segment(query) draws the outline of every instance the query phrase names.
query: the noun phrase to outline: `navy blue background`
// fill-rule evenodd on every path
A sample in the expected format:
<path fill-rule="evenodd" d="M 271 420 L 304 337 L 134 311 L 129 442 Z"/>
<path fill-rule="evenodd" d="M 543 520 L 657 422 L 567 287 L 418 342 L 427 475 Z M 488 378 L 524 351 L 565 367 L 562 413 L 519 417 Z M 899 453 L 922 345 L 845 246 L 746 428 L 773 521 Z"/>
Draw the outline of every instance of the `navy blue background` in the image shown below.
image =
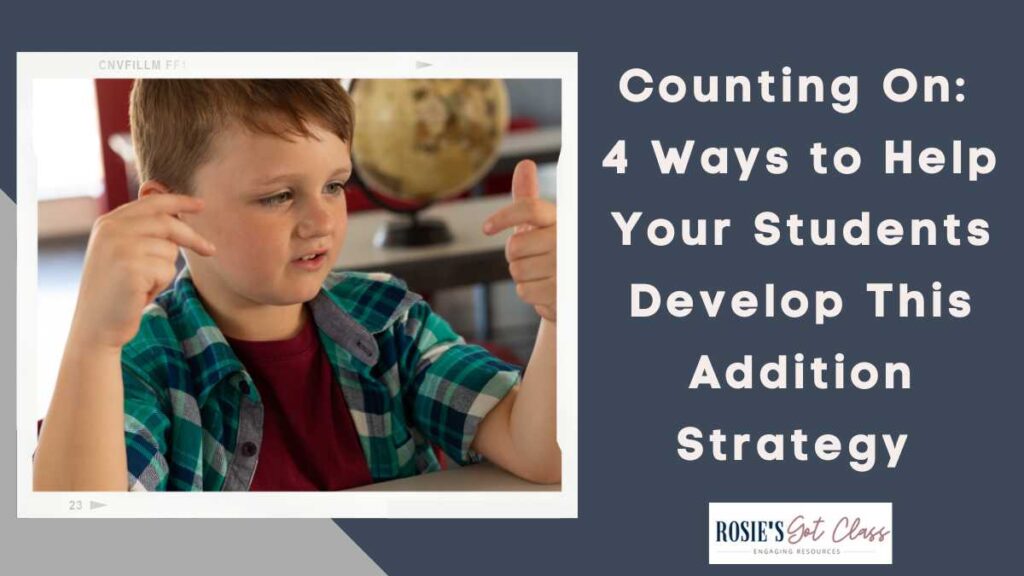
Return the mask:
<path fill-rule="evenodd" d="M 706 518 L 708 501 L 890 501 L 894 503 L 894 565 L 879 567 L 829 567 L 828 574 L 960 573 L 981 566 L 1016 566 L 1015 519 L 1020 517 L 1019 366 L 1021 208 L 1019 12 L 993 3 L 816 6 L 722 2 L 714 6 L 633 2 L 625 6 L 567 6 L 555 3 L 423 3 L 411 6 L 297 2 L 258 2 L 230 9 L 208 2 L 151 7 L 134 2 L 71 5 L 59 10 L 39 4 L 5 7 L 0 30 L 0 189 L 15 189 L 15 51 L 69 50 L 579 51 L 580 146 L 579 411 L 580 519 L 559 521 L 338 521 L 389 574 L 554 571 L 705 573 L 779 573 L 777 568 L 707 566 Z M 658 75 L 778 72 L 786 64 L 798 73 L 860 76 L 860 102 L 855 114 L 839 115 L 826 105 L 782 104 L 627 104 L 617 92 L 619 74 L 638 65 Z M 914 371 L 910 391 L 688 391 L 687 384 L 700 353 L 739 358 L 743 354 L 828 356 L 842 350 L 850 360 L 906 360 Z M 762 210 L 846 218 L 870 209 L 874 218 L 985 217 L 992 228 L 988 246 L 761 248 L 750 238 L 752 215 Z M 686 425 L 755 433 L 803 428 L 808 434 L 909 433 L 899 468 L 886 469 L 883 457 L 869 473 L 853 472 L 846 461 L 765 463 L 751 454 L 745 462 L 683 461 L 676 456 L 676 432 Z M 629 282 L 649 282 L 665 289 L 754 289 L 770 281 L 783 288 L 839 290 L 846 300 L 844 315 L 820 328 L 809 319 L 629 318 Z M 723 146 L 785 146 L 790 152 L 791 170 L 781 177 L 758 172 L 745 184 L 730 176 L 661 176 L 646 143 L 652 138 L 679 145 L 687 138 Z M 882 144 L 887 137 L 946 147 L 953 138 L 995 149 L 1000 164 L 976 184 L 954 175 L 885 176 L 882 172 Z M 724 247 L 620 247 L 612 210 L 668 217 L 731 217 L 734 226 Z M 970 292 L 973 311 L 967 319 L 874 319 L 863 286 L 866 281 L 908 282 L 925 291 L 933 281 Z M 967 79 L 965 104 L 893 104 L 882 97 L 881 78 L 894 67 Z M 831 146 L 855 145 L 864 156 L 857 176 L 815 176 L 804 151 L 817 139 Z M 619 177 L 600 161 L 618 138 L 630 141 L 629 174 Z M 786 573 L 821 574 L 821 567 L 787 567 Z"/>

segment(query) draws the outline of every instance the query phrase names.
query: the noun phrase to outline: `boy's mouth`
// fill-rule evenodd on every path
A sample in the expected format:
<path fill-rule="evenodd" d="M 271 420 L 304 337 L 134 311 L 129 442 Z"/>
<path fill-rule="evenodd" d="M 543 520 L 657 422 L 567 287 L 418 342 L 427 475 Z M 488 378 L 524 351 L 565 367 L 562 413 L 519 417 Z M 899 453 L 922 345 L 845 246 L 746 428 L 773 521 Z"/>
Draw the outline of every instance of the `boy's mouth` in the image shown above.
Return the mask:
<path fill-rule="evenodd" d="M 293 260 L 292 263 L 305 269 L 312 270 L 318 269 L 323 264 L 326 259 L 327 249 L 317 250 L 303 255 Z"/>

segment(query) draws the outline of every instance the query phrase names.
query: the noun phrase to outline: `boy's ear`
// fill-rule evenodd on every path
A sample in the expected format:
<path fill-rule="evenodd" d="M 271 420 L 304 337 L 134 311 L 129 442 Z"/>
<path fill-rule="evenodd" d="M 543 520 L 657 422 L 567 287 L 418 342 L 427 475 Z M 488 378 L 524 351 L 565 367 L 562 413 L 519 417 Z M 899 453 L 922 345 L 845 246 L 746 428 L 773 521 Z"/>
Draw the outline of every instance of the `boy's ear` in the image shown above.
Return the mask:
<path fill-rule="evenodd" d="M 138 198 L 141 199 L 153 194 L 168 194 L 173 192 L 168 186 L 157 180 L 151 179 L 141 184 L 138 193 Z"/>

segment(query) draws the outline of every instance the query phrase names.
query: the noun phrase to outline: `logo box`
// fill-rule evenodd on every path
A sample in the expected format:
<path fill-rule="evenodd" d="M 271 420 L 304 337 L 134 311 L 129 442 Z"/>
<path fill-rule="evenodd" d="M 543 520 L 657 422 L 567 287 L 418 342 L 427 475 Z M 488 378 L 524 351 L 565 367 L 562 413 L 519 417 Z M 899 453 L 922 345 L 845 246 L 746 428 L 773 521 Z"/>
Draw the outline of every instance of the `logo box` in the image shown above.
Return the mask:
<path fill-rule="evenodd" d="M 892 564 L 893 528 L 891 503 L 730 503 L 710 502 L 709 507 L 708 536 L 709 564 Z"/>

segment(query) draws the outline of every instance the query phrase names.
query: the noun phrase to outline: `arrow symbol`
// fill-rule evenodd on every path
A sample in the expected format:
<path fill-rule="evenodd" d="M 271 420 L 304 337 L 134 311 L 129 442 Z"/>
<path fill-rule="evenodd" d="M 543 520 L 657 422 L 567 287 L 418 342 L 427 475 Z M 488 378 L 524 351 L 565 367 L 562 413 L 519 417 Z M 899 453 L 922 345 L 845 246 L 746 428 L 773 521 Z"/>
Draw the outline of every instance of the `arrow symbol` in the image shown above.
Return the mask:
<path fill-rule="evenodd" d="M 104 503 L 95 501 L 90 501 L 90 510 L 93 510 L 108 506 Z"/>
<path fill-rule="evenodd" d="M 427 67 L 432 66 L 432 64 L 427 62 L 417 61 L 416 63 L 416 67 L 417 69 L 421 69 Z"/>

